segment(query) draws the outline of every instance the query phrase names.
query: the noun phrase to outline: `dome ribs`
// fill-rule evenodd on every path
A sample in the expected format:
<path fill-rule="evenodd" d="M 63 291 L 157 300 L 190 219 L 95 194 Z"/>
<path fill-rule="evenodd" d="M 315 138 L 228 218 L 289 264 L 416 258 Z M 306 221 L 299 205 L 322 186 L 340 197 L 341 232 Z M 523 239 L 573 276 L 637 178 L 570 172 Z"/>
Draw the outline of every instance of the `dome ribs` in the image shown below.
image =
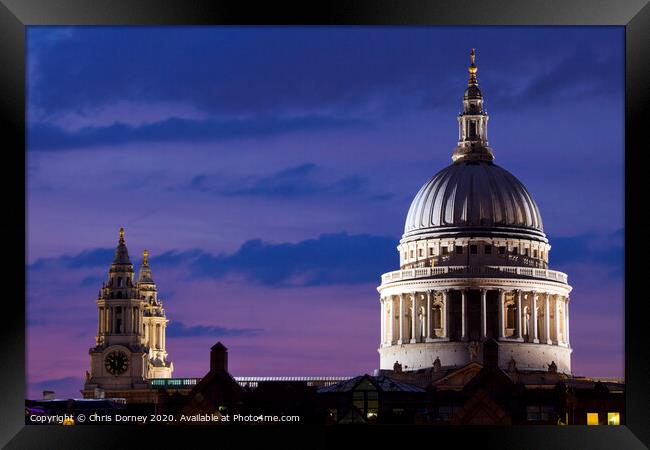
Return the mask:
<path fill-rule="evenodd" d="M 501 167 L 489 162 L 454 163 L 436 174 L 421 188 L 411 204 L 405 225 L 405 234 L 418 234 L 429 229 L 456 227 L 463 228 L 528 228 L 544 234 L 539 210 L 529 191 L 515 176 Z"/>

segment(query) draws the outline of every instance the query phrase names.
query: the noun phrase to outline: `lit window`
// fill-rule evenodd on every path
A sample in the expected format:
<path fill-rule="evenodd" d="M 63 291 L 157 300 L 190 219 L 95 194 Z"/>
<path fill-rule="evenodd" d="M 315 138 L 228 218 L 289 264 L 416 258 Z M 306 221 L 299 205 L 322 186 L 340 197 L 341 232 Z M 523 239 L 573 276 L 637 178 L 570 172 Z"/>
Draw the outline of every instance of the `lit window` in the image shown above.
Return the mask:
<path fill-rule="evenodd" d="M 599 422 L 598 413 L 587 413 L 587 425 L 599 425 Z"/>
<path fill-rule="evenodd" d="M 608 425 L 616 425 L 616 426 L 620 425 L 620 414 L 617 412 L 609 412 L 608 415 Z"/>
<path fill-rule="evenodd" d="M 534 251 L 533 249 L 533 257 L 536 258 L 537 258 L 537 253 L 539 252 L 535 249 Z"/>

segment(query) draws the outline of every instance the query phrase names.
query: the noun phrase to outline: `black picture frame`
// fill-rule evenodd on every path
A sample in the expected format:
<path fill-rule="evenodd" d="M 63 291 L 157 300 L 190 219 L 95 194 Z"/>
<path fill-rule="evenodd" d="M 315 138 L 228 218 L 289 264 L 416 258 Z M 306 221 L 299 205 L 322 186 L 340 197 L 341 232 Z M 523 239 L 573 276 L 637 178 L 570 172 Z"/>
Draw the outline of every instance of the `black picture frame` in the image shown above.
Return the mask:
<path fill-rule="evenodd" d="M 180 427 L 167 427 L 148 434 L 149 429 L 130 426 L 24 426 L 25 376 L 25 224 L 25 44 L 26 26 L 49 25 L 215 25 L 293 24 L 400 25 L 600 25 L 625 27 L 626 76 L 625 113 L 625 300 L 625 337 L 626 425 L 617 427 L 546 426 L 410 428 L 386 427 L 355 429 L 366 436 L 381 440 L 385 446 L 391 437 L 408 447 L 422 439 L 431 443 L 456 442 L 468 446 L 522 449 L 547 448 L 634 449 L 650 446 L 650 392 L 647 385 L 650 374 L 650 356 L 645 341 L 647 299 L 643 298 L 642 265 L 634 260 L 646 254 L 643 231 L 647 229 L 647 220 L 643 219 L 643 193 L 648 190 L 643 176 L 643 158 L 647 145 L 644 135 L 649 120 L 650 86 L 650 7 L 647 0 L 605 0 L 598 2 L 586 0 L 552 0 L 541 2 L 530 0 L 490 1 L 453 0 L 407 1 L 376 0 L 356 1 L 303 2 L 289 5 L 274 2 L 159 0 L 120 1 L 112 0 L 0 0 L 0 58 L 1 126 L 5 161 L 2 181 L 5 198 L 2 234 L 6 267 L 3 325 L 0 329 L 0 354 L 3 358 L 1 390 L 0 444 L 12 448 L 125 448 L 142 439 L 151 447 L 166 443 L 168 432 L 188 432 Z M 250 428 L 233 427 L 192 427 L 192 442 L 244 444 L 254 434 Z M 338 437 L 340 430 L 299 427 L 303 431 L 312 431 L 311 437 L 297 438 L 295 425 L 292 429 L 262 428 L 262 432 L 273 435 L 285 445 L 294 444 L 303 448 Z M 316 431 L 323 433 L 324 440 L 316 439 Z"/>

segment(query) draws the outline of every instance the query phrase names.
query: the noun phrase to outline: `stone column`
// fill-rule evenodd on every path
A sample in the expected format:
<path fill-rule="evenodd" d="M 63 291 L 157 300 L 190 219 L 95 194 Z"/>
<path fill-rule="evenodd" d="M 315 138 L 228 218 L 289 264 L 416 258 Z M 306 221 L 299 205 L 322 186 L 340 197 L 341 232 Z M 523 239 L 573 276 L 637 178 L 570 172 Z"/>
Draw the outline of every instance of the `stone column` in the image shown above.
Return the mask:
<path fill-rule="evenodd" d="M 445 321 L 442 323 L 443 329 L 443 337 L 450 339 L 449 328 L 449 309 L 448 305 L 449 291 L 447 290 L 442 290 L 443 300 L 443 310 L 441 315 L 441 319 Z"/>
<path fill-rule="evenodd" d="M 411 336 L 410 343 L 417 343 L 417 315 L 418 317 L 417 310 L 417 293 L 413 292 L 411 296 L 412 300 L 411 307 Z"/>
<path fill-rule="evenodd" d="M 400 294 L 399 311 L 399 335 L 398 344 L 402 344 L 403 343 L 404 335 L 404 300 L 405 294 Z"/>
<path fill-rule="evenodd" d="M 427 290 L 427 294 L 426 327 L 426 332 L 425 341 L 429 343 L 432 339 L 431 332 L 432 323 L 431 322 L 431 300 L 432 292 L 429 290 Z"/>
<path fill-rule="evenodd" d="M 565 330 L 565 336 L 567 346 L 570 346 L 569 321 L 569 297 L 567 296 L 564 304 L 566 313 L 565 314 L 565 323 L 566 321 Z"/>
<path fill-rule="evenodd" d="M 466 314 L 466 290 L 462 288 L 461 293 L 461 341 L 467 341 L 467 337 Z"/>
<path fill-rule="evenodd" d="M 380 298 L 380 325 L 381 323 L 380 330 L 380 347 L 382 347 L 384 343 L 385 339 L 385 307 L 384 298 Z"/>
<path fill-rule="evenodd" d="M 389 342 L 389 345 L 392 345 L 394 341 L 394 319 L 395 321 L 394 314 L 394 300 L 392 296 L 388 296 L 389 301 L 388 305 L 389 309 L 389 334 L 390 338 L 388 342 Z"/>
<path fill-rule="evenodd" d="M 123 306 L 122 309 L 122 325 L 124 332 L 124 334 L 130 333 L 131 329 L 130 330 L 132 309 L 131 307 Z"/>
<path fill-rule="evenodd" d="M 558 346 L 560 343 L 560 305 L 557 293 L 556 295 L 552 296 L 554 297 L 554 313 L 555 321 L 554 319 L 555 331 L 555 338 L 556 336 L 555 342 Z"/>
<path fill-rule="evenodd" d="M 550 302 L 549 295 L 547 292 L 545 295 L 545 336 L 546 344 L 551 345 L 552 343 L 550 331 L 551 330 L 550 325 Z"/>
<path fill-rule="evenodd" d="M 111 307 L 111 316 L 110 320 L 111 326 L 111 332 L 113 333 L 117 332 L 115 329 L 116 309 L 115 307 Z"/>
<path fill-rule="evenodd" d="M 487 330 L 486 309 L 486 298 L 487 290 L 485 289 L 481 289 L 481 336 L 484 340 L 487 336 Z"/>
<path fill-rule="evenodd" d="M 533 343 L 539 343 L 538 332 L 538 322 L 537 299 L 537 292 L 532 292 L 532 297 L 533 303 L 532 301 L 533 332 Z"/>
<path fill-rule="evenodd" d="M 502 341 L 505 337 L 505 333 L 504 330 L 505 326 L 504 309 L 504 304 L 505 292 L 503 289 L 499 289 L 498 310 L 498 326 L 499 330 L 498 339 Z"/>
<path fill-rule="evenodd" d="M 522 330 L 522 316 L 523 312 L 522 307 L 522 291 L 518 289 L 517 294 L 517 336 L 517 340 L 522 341 L 523 341 Z"/>
<path fill-rule="evenodd" d="M 102 333 L 102 329 L 103 313 L 103 309 L 104 308 L 100 307 L 98 309 L 98 335 Z"/>

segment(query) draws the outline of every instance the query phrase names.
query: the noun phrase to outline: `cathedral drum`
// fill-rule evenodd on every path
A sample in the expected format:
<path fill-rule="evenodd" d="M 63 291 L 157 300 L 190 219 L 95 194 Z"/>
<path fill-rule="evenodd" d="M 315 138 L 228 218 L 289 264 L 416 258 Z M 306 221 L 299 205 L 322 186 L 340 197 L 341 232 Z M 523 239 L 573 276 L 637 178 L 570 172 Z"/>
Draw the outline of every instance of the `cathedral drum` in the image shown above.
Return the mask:
<path fill-rule="evenodd" d="M 460 367 L 472 361 L 483 362 L 483 344 L 491 338 L 498 343 L 499 365 L 503 370 L 514 364 L 520 370 L 547 370 L 551 366 L 559 372 L 571 373 L 569 330 L 569 296 L 571 289 L 566 274 L 549 269 L 550 244 L 544 232 L 539 209 L 526 187 L 512 174 L 494 163 L 494 153 L 488 145 L 487 130 L 488 116 L 484 110 L 482 93 L 478 86 L 474 51 L 472 51 L 468 85 L 463 98 L 463 111 L 458 117 L 459 131 L 458 144 L 452 153 L 452 164 L 434 175 L 417 193 L 408 212 L 403 235 L 397 247 L 400 259 L 399 270 L 383 274 L 379 288 L 381 311 L 380 368 L 390 370 L 397 366 L 406 371 L 438 366 Z"/>

